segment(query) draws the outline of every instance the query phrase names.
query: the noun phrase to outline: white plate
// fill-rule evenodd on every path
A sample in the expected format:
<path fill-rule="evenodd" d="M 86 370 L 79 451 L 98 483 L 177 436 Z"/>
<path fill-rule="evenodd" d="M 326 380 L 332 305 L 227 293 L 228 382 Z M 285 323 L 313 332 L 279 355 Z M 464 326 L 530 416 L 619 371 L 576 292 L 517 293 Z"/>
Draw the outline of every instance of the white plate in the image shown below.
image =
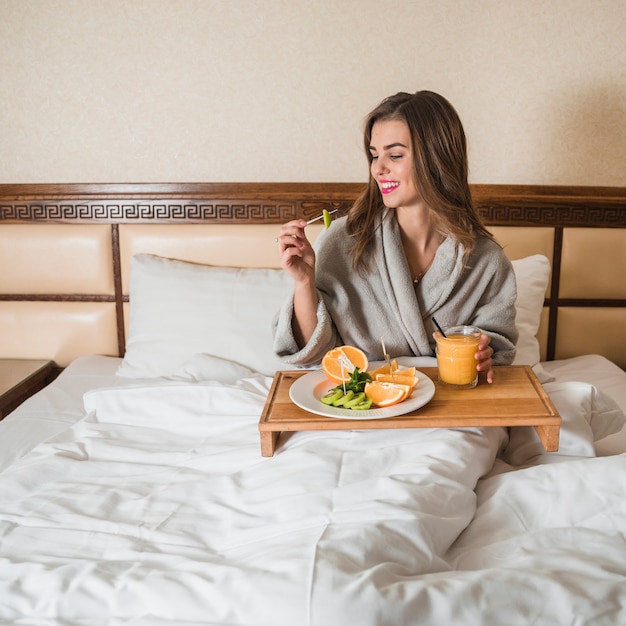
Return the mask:
<path fill-rule="evenodd" d="M 290 398 L 299 407 L 309 412 L 327 417 L 358 420 L 387 418 L 402 415 L 422 407 L 431 400 L 435 392 L 435 386 L 431 379 L 420 372 L 416 371 L 419 381 L 411 396 L 402 402 L 389 407 L 364 410 L 354 410 L 324 405 L 320 399 L 324 394 L 337 385 L 329 380 L 322 371 L 314 371 L 306 374 L 296 380 L 290 388 Z"/>

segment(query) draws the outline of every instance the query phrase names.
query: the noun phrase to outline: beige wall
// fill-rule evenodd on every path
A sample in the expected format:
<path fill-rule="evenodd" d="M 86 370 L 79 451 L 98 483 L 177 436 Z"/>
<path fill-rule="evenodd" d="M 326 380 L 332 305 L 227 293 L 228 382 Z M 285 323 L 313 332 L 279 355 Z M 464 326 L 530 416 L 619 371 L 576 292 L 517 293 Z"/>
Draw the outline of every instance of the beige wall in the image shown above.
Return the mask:
<path fill-rule="evenodd" d="M 303 181 L 362 181 L 366 174 L 360 143 L 362 117 L 383 97 L 401 90 L 433 89 L 447 96 L 460 112 L 469 138 L 472 183 L 626 185 L 626 13 L 623 0 L 399 0 L 385 3 L 369 0 L 0 0 L 0 182 Z"/>

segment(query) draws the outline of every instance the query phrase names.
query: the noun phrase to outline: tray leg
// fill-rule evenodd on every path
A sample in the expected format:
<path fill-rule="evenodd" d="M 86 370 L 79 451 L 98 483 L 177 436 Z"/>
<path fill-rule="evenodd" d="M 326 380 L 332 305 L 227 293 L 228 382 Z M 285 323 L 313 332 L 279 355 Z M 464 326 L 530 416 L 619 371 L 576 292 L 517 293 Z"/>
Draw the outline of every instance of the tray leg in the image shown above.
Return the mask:
<path fill-rule="evenodd" d="M 274 454 L 280 432 L 274 431 L 261 431 L 260 434 L 261 448 L 261 452 L 262 456 L 267 457 L 272 457 Z"/>
<path fill-rule="evenodd" d="M 535 425 L 534 427 L 544 447 L 547 452 L 556 452 L 559 448 L 560 425 Z"/>

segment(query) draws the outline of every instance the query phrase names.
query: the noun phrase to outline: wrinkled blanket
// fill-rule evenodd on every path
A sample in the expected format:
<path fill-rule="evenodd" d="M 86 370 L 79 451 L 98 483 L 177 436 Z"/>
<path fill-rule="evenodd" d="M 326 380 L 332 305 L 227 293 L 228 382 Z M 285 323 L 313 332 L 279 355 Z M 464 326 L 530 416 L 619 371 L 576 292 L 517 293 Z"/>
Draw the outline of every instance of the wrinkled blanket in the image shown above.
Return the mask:
<path fill-rule="evenodd" d="M 581 458 L 488 474 L 509 440 L 505 429 L 436 429 L 305 432 L 288 435 L 275 457 L 262 458 L 257 424 L 271 381 L 259 375 L 228 382 L 156 380 L 125 388 L 94 390 L 85 395 L 86 418 L 35 449 L 0 473 L 0 620 L 15 624 L 233 624 L 256 626 L 455 624 L 613 624 L 626 623 L 626 503 L 623 481 L 606 479 L 626 475 L 626 456 Z"/>

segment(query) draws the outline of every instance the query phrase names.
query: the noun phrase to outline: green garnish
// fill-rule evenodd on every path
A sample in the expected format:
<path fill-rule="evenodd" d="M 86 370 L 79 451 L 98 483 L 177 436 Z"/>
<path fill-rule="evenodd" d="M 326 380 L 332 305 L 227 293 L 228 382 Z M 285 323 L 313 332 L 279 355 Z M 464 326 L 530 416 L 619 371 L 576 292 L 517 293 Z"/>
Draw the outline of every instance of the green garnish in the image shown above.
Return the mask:
<path fill-rule="evenodd" d="M 344 384 L 337 385 L 320 398 L 322 403 L 331 406 L 355 410 L 369 410 L 372 405 L 372 400 L 366 397 L 364 391 L 365 385 L 373 380 L 371 376 L 367 371 L 361 372 L 357 366 L 350 375 L 350 379 L 345 384 L 345 394 L 344 391 Z"/>
<path fill-rule="evenodd" d="M 372 381 L 371 375 L 365 371 L 361 372 L 357 366 L 350 375 L 350 380 L 344 384 L 346 391 L 350 390 L 357 394 L 363 391 L 367 383 Z M 343 385 L 339 385 L 335 388 L 339 388 L 343 390 Z"/>

